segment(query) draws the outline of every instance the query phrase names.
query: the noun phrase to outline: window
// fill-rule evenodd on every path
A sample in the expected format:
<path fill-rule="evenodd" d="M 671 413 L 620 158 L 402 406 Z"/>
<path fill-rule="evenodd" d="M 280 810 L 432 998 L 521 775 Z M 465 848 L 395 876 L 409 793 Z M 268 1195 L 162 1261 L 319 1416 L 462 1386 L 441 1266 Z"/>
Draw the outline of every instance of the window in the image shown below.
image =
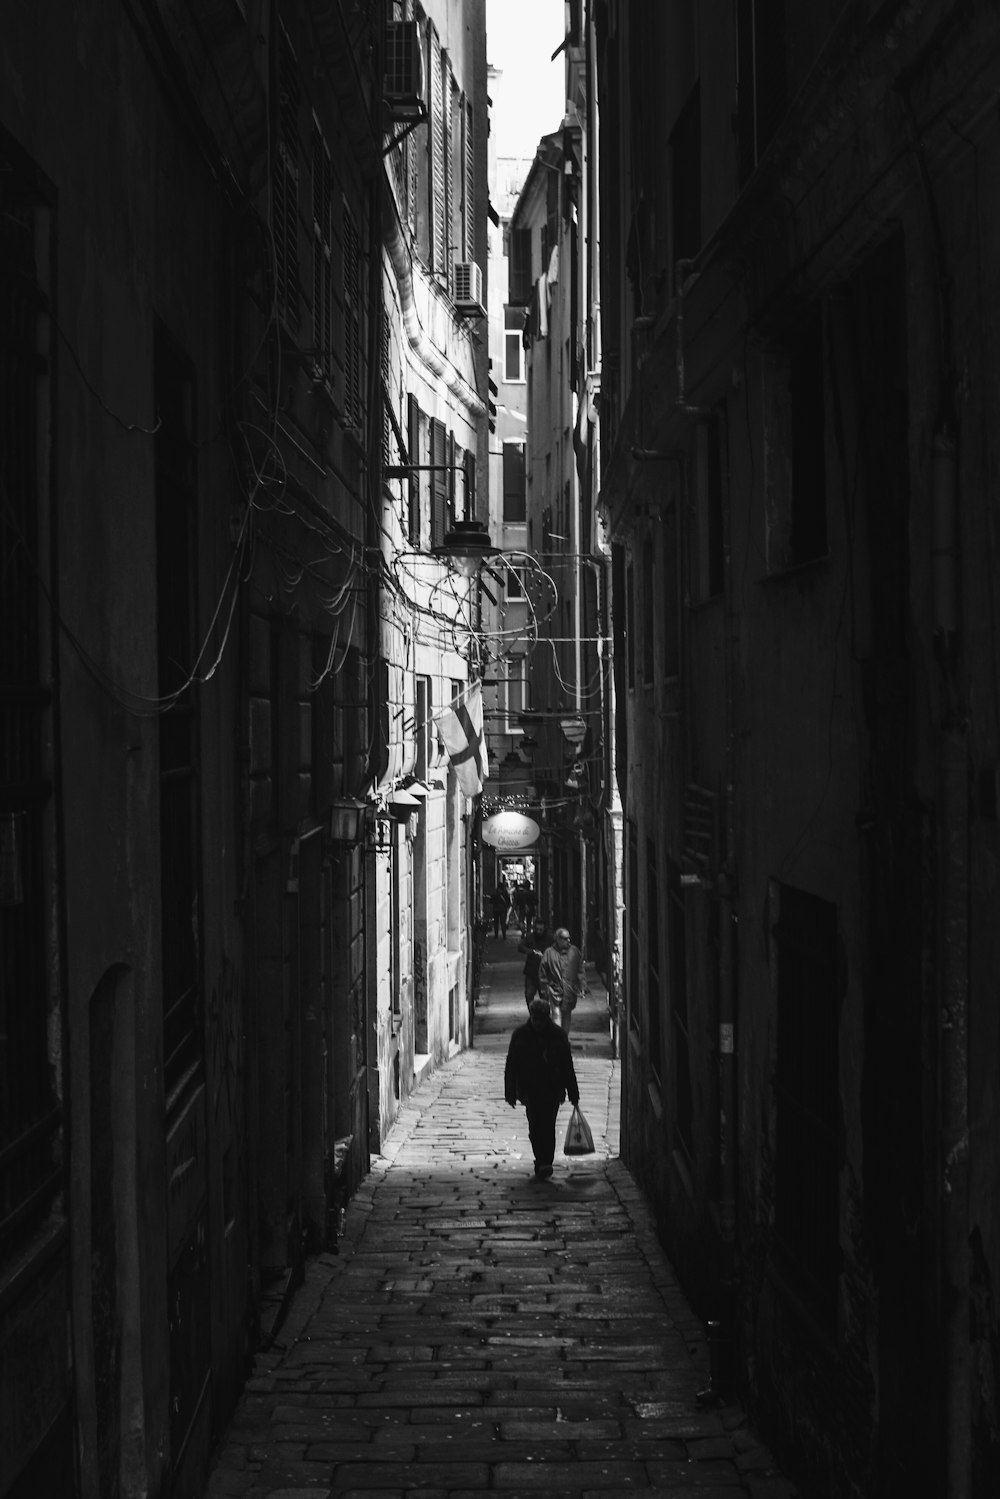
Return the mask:
<path fill-rule="evenodd" d="M 475 214 L 475 164 L 474 141 L 474 114 L 472 101 L 466 100 L 464 109 L 463 176 L 463 240 L 464 258 L 468 261 L 474 261 L 476 257 Z"/>
<path fill-rule="evenodd" d="M 791 414 L 792 485 L 789 538 L 790 561 L 793 566 L 825 556 L 827 552 L 824 351 L 821 311 L 817 308 L 807 320 L 792 350 L 789 375 Z"/>
<path fill-rule="evenodd" d="M 663 605 L 663 677 L 669 681 L 678 677 L 680 670 L 680 607 L 679 584 L 678 529 L 678 507 L 676 501 L 664 509 L 662 521 L 663 571 L 662 577 Z"/>
<path fill-rule="evenodd" d="M 313 241 L 313 370 L 316 378 L 328 382 L 333 378 L 333 306 L 331 169 L 329 153 L 318 124 L 314 121 L 311 152 Z"/>
<path fill-rule="evenodd" d="M 647 981 L 646 985 L 650 1068 L 657 1085 L 661 1087 L 662 1049 L 660 962 L 660 926 L 656 843 L 651 839 L 647 839 L 646 921 Z"/>
<path fill-rule="evenodd" d="M 511 227 L 509 234 L 509 303 L 513 306 L 527 307 L 531 300 L 533 284 L 532 269 L 532 232 L 530 228 L 521 228 Z"/>
<path fill-rule="evenodd" d="M 155 443 L 156 570 L 158 693 L 163 698 L 174 696 L 173 704 L 158 718 L 160 779 L 159 796 L 163 1011 L 163 1064 L 168 1113 L 181 1106 L 181 1092 L 193 1066 L 201 1061 L 200 902 L 198 732 L 198 699 L 187 678 L 195 659 L 196 611 L 195 555 L 196 451 L 193 426 L 194 388 L 191 367 L 158 330 L 155 345 L 155 398 L 159 420 Z"/>
<path fill-rule="evenodd" d="M 452 460 L 454 442 L 443 423 L 433 417 L 430 422 L 430 461 L 433 466 L 430 476 L 431 512 L 431 527 L 430 544 L 432 548 L 441 545 L 447 532 L 453 523 L 453 475 L 448 466 Z"/>
<path fill-rule="evenodd" d="M 503 707 L 506 719 L 505 732 L 511 733 L 518 728 L 518 717 L 526 711 L 527 703 L 526 658 L 522 655 L 509 657 L 505 663 L 503 691 Z"/>
<path fill-rule="evenodd" d="M 362 425 L 364 402 L 364 378 L 362 344 L 362 307 L 363 285 L 360 238 L 356 219 L 346 201 L 344 205 L 343 226 L 344 369 L 344 417 L 347 424 L 360 429 Z"/>
<path fill-rule="evenodd" d="M 838 938 L 836 905 L 776 881 L 771 892 L 778 915 L 772 932 L 776 951 L 777 1003 L 775 1182 L 775 1228 L 789 1270 L 814 1310 L 830 1327 L 835 1324 L 839 1249 L 838 1245 L 839 1070 Z"/>
<path fill-rule="evenodd" d="M 724 411 L 721 407 L 707 422 L 700 425 L 696 435 L 696 500 L 697 522 L 695 541 L 697 549 L 692 568 L 695 595 L 698 601 L 710 599 L 722 593 L 724 585 L 723 494 L 723 451 L 726 440 L 726 424 Z"/>
<path fill-rule="evenodd" d="M 628 939 L 626 959 L 625 986 L 630 1028 L 638 1037 L 641 1033 L 638 999 L 639 990 L 640 926 L 638 883 L 638 834 L 634 821 L 629 820 L 627 827 L 628 874 L 626 892 L 626 912 Z"/>
<path fill-rule="evenodd" d="M 433 721 L 432 685 L 430 677 L 418 674 L 415 685 L 415 774 L 420 779 L 426 779 L 429 771 L 434 762 L 435 740 L 435 733 Z"/>
<path fill-rule="evenodd" d="M 32 202 L 31 167 L 22 172 L 0 140 L 0 159 L 5 181 L 4 211 L 0 219 L 0 259 L 5 271 L 0 299 L 0 546 L 4 560 L 0 605 L 0 709 L 4 726 L 0 741 L 0 960 L 2 967 L 0 986 L 0 1255 L 5 1260 L 45 1221 L 61 1187 L 57 1070 L 50 1055 L 49 1025 L 55 1040 L 57 1015 L 45 1002 L 54 989 L 47 915 L 53 904 L 48 839 L 52 788 L 45 746 L 50 741 L 48 667 L 40 626 L 42 579 L 47 573 L 45 508 L 46 486 L 38 467 L 50 439 L 48 339 L 44 311 L 48 306 L 48 211 Z"/>
<path fill-rule="evenodd" d="M 627 564 L 625 593 L 626 597 L 626 644 L 627 685 L 630 691 L 635 688 L 635 633 L 636 608 L 635 601 L 635 576 L 634 567 L 631 561 Z M 664 590 L 669 594 L 669 586 Z"/>
<path fill-rule="evenodd" d="M 669 946 L 671 1032 L 673 1054 L 674 1122 L 678 1140 L 689 1156 L 693 1156 L 693 1120 L 687 978 L 685 899 L 678 866 L 672 861 L 668 861 L 668 913 L 667 934 Z"/>
<path fill-rule="evenodd" d="M 504 379 L 506 383 L 524 383 L 524 356 L 523 333 L 526 317 L 526 309 L 507 305 L 505 309 L 505 334 Z"/>
<path fill-rule="evenodd" d="M 505 590 L 508 601 L 525 599 L 524 581 L 524 569 L 507 561 L 503 573 Z"/>
<path fill-rule="evenodd" d="M 299 130 L 298 116 L 302 97 L 296 57 L 285 29 L 279 21 L 277 46 L 275 50 L 275 97 L 279 104 L 273 115 L 275 138 L 272 154 L 271 189 L 271 224 L 273 251 L 273 273 L 275 310 L 291 330 L 298 330 L 300 318 L 300 281 L 298 235 Z"/>
<path fill-rule="evenodd" d="M 414 466 L 408 477 L 408 525 L 410 542 L 415 547 L 419 547 L 421 530 L 421 486 L 419 469 Z M 421 412 L 416 398 L 411 394 L 407 398 L 407 449 L 409 464 L 416 466 L 421 462 Z"/>
<path fill-rule="evenodd" d="M 472 519 L 476 514 L 476 459 L 474 451 L 466 450 L 462 458 L 463 480 L 462 514 L 464 519 Z"/>
<path fill-rule="evenodd" d="M 741 182 L 745 182 L 752 173 L 777 129 L 787 105 L 787 90 L 785 48 L 785 0 L 737 0 L 738 127 Z"/>
<path fill-rule="evenodd" d="M 701 245 L 701 142 L 700 87 L 697 83 L 681 111 L 670 137 L 671 179 L 671 201 L 674 262 L 695 257 Z"/>
<path fill-rule="evenodd" d="M 655 635 L 654 618 L 654 538 L 649 536 L 643 552 L 642 563 L 643 584 L 642 589 L 642 673 L 644 686 L 651 686 L 654 679 Z"/>
<path fill-rule="evenodd" d="M 451 96 L 450 73 L 446 55 L 442 51 L 436 27 L 428 22 L 428 74 L 430 81 L 429 139 L 430 161 L 429 183 L 430 245 L 430 267 L 441 279 L 448 276 L 447 258 L 449 238 L 448 225 L 450 202 L 448 138 L 446 112 L 450 115 Z"/>
<path fill-rule="evenodd" d="M 507 523 L 523 523 L 526 518 L 526 488 L 525 449 L 524 444 L 515 442 L 503 442 L 503 521 Z"/>

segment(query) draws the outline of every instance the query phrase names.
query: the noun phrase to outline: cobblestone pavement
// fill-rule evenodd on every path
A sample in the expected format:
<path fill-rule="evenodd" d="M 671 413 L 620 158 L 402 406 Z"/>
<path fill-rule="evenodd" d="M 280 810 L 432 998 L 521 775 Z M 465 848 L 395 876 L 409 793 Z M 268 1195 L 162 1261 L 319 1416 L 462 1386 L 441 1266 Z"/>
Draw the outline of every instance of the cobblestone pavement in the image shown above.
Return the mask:
<path fill-rule="evenodd" d="M 603 990 L 579 1005 L 571 1032 L 584 1112 L 595 1134 L 595 1156 L 557 1159 L 552 1180 L 535 1180 L 523 1109 L 511 1111 L 503 1101 L 503 1064 L 510 1031 L 525 1015 L 516 933 L 488 942 L 473 1047 L 433 1073 L 412 1097 L 350 1205 L 340 1253 L 313 1259 L 269 1350 L 262 1354 L 215 1460 L 206 1495 L 259 1499 L 405 1499 L 465 1499 L 493 1491 L 511 1499 L 581 1499 L 636 1492 L 679 1499 L 795 1499 L 737 1406 L 705 1410 L 695 1397 L 709 1383 L 704 1331 L 684 1301 L 637 1188 L 618 1158 L 618 1066 L 612 1055 Z"/>

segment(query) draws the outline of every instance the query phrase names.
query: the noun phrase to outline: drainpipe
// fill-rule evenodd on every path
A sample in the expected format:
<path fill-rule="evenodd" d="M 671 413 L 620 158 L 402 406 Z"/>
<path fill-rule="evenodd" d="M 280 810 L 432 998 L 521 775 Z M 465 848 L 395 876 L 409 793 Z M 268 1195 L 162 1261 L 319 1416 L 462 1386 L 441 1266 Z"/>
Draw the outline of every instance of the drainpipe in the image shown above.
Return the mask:
<path fill-rule="evenodd" d="M 970 1290 L 968 1228 L 970 1156 L 968 1096 L 969 1066 L 968 984 L 969 980 L 969 768 L 964 715 L 956 709 L 953 692 L 941 750 L 942 861 L 941 873 L 942 955 L 940 1028 L 943 1286 L 945 1395 L 946 1489 L 951 1499 L 967 1499 L 971 1491 L 971 1364 L 969 1330 Z M 941 429 L 932 443 L 932 576 L 934 625 L 950 689 L 959 617 L 957 446 L 949 430 Z"/>

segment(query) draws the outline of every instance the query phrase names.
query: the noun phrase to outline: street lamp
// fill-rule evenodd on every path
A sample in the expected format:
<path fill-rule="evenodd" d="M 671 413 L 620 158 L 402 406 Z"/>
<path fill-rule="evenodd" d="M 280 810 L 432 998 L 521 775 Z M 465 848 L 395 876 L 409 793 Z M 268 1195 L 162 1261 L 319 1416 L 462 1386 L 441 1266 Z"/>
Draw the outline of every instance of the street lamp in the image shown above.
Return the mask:
<path fill-rule="evenodd" d="M 473 519 L 456 521 L 453 527 L 445 535 L 443 542 L 432 550 L 432 555 L 448 560 L 462 576 L 470 579 L 476 576 L 484 561 L 499 554 L 500 549 L 492 544 L 485 522 Z"/>
<path fill-rule="evenodd" d="M 359 841 L 362 835 L 367 803 L 353 798 L 344 798 L 333 801 L 330 810 L 330 836 L 333 841 L 353 844 Z"/>

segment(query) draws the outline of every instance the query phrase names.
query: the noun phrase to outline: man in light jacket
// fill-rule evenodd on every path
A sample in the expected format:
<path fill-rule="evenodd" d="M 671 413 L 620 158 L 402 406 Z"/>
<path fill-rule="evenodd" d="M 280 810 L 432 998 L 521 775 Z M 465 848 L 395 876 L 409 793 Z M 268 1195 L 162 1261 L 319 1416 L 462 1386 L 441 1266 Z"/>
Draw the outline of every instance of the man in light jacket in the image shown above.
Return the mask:
<path fill-rule="evenodd" d="M 572 943 L 569 930 L 562 926 L 555 931 L 553 944 L 543 954 L 539 967 L 538 984 L 541 997 L 548 1000 L 552 1020 L 567 1033 L 570 1029 L 572 1014 L 584 990 L 583 958 L 579 948 Z"/>

